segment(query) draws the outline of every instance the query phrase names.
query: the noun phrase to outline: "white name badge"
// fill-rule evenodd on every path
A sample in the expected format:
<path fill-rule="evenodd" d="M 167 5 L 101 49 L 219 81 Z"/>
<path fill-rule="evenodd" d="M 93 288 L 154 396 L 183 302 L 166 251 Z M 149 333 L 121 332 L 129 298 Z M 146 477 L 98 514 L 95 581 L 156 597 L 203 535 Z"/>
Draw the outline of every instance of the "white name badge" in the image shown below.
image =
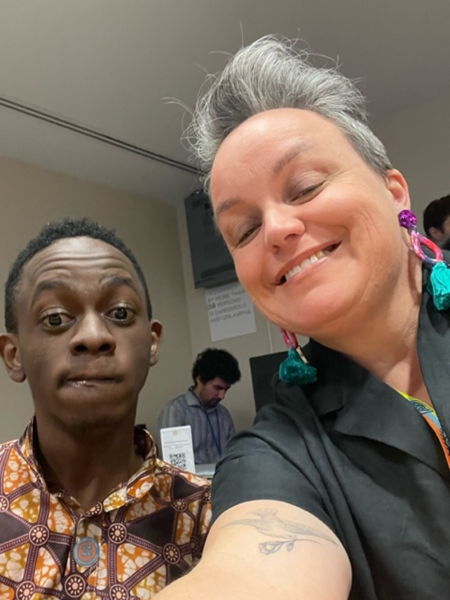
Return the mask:
<path fill-rule="evenodd" d="M 164 428 L 160 429 L 161 448 L 163 460 L 181 469 L 195 473 L 195 465 L 191 429 L 190 425 L 176 427 Z"/>

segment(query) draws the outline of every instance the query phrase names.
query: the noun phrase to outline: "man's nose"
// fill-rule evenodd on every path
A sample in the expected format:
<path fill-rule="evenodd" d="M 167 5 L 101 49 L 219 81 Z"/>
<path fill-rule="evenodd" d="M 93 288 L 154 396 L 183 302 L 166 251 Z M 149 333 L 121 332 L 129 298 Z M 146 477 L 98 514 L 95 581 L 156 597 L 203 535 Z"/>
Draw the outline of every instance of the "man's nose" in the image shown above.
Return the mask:
<path fill-rule="evenodd" d="M 116 342 L 103 316 L 96 313 L 90 313 L 83 316 L 77 325 L 73 336 L 70 343 L 70 349 L 73 354 L 88 353 L 97 354 L 99 353 L 110 354 L 114 352 L 116 346 Z"/>

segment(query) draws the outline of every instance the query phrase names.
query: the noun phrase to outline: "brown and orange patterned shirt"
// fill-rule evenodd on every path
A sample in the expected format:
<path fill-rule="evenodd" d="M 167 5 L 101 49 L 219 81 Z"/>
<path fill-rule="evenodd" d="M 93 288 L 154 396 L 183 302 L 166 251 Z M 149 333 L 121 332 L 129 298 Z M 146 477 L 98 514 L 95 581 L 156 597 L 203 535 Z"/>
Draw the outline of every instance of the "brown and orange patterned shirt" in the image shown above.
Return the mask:
<path fill-rule="evenodd" d="M 191 569 L 200 557 L 210 521 L 210 490 L 207 482 L 193 474 L 182 471 L 156 458 L 156 447 L 149 433 L 136 428 L 136 447 L 144 448 L 145 462 L 139 471 L 125 484 L 119 486 L 87 512 L 83 512 L 77 501 L 62 491 L 50 490 L 42 476 L 33 451 L 33 422 L 21 439 L 0 445 L 0 598 L 7 600 L 74 599 L 90 600 L 101 598 L 115 600 L 150 599 L 165 586 Z"/>

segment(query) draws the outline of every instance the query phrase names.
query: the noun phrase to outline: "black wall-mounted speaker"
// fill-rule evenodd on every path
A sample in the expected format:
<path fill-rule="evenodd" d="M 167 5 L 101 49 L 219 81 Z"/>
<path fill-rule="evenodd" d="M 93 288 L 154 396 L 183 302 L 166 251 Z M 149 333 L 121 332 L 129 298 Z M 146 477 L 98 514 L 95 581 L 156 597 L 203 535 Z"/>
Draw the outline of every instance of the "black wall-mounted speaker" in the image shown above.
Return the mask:
<path fill-rule="evenodd" d="M 237 280 L 236 274 L 232 258 L 222 238 L 215 225 L 209 197 L 203 190 L 197 190 L 185 199 L 185 207 L 194 282 L 195 288 L 212 287 L 232 282 Z"/>

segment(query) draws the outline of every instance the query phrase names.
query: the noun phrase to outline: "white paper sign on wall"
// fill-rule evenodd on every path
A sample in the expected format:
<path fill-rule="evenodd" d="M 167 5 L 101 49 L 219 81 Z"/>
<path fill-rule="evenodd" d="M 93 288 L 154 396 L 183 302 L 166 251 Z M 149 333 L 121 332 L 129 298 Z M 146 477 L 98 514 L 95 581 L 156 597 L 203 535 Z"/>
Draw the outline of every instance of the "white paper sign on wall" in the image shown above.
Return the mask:
<path fill-rule="evenodd" d="M 240 283 L 233 283 L 206 290 L 206 301 L 210 328 L 211 340 L 214 342 L 257 332 L 254 312 L 254 308 L 249 297 L 242 287 Z"/>

